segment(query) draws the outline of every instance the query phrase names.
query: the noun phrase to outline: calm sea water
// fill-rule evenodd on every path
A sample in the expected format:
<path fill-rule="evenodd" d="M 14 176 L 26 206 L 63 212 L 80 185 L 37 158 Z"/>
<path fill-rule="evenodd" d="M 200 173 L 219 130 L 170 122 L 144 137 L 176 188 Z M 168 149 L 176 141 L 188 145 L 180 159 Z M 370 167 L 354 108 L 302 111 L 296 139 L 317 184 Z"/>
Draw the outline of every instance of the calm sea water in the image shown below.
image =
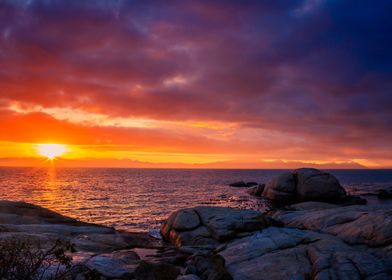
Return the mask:
<path fill-rule="evenodd" d="M 82 169 L 65 168 L 53 169 L 21 168 L 0 168 L 0 198 L 10 200 L 21 200 L 40 205 L 81 220 L 113 226 L 118 229 L 125 229 L 131 231 L 145 231 L 156 230 L 167 216 L 177 209 L 199 205 L 218 205 L 245 208 L 263 208 L 263 201 L 255 199 L 246 194 L 245 189 L 229 187 L 228 184 L 235 181 L 255 181 L 261 183 L 265 182 L 273 176 L 279 174 L 283 170 L 201 170 L 155 169 Z M 392 186 L 392 170 L 330 170 L 350 193 L 359 194 L 374 191 L 381 188 Z M 370 197 L 370 203 L 382 203 L 374 197 Z"/>

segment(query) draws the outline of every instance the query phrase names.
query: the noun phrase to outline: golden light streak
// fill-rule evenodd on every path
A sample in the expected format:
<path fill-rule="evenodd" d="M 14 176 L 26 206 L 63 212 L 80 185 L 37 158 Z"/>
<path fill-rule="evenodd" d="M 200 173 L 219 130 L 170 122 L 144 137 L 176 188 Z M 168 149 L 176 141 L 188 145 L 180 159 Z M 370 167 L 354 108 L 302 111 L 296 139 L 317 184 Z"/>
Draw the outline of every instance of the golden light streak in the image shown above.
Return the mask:
<path fill-rule="evenodd" d="M 50 160 L 54 160 L 57 157 L 63 155 L 67 152 L 67 147 L 66 145 L 58 144 L 37 144 L 36 147 L 37 152 L 41 155 L 46 157 Z"/>

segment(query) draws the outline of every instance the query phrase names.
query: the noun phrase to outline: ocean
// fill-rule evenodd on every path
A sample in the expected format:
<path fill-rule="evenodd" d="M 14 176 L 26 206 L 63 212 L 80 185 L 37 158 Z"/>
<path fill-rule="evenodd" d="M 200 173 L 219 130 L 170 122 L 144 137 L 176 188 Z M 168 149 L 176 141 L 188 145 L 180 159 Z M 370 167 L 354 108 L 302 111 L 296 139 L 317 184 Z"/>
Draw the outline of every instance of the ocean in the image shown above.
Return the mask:
<path fill-rule="evenodd" d="M 265 209 L 264 201 L 252 197 L 246 193 L 246 189 L 227 186 L 232 182 L 241 181 L 254 181 L 260 183 L 265 183 L 272 177 L 282 172 L 282 170 L 263 170 L 167 169 L 121 169 L 99 168 L 16 168 L 0 167 L 0 197 L 4 200 L 13 200 L 30 202 L 78 219 L 84 221 L 102 224 L 120 229 L 136 232 L 156 232 L 162 223 L 172 212 L 182 208 L 200 205 L 213 205 L 249 208 Z M 328 170 L 337 177 L 350 194 L 363 194 L 392 186 L 392 170 Z M 368 196 L 369 203 L 392 203 L 389 199 L 382 201 L 373 196 Z"/>

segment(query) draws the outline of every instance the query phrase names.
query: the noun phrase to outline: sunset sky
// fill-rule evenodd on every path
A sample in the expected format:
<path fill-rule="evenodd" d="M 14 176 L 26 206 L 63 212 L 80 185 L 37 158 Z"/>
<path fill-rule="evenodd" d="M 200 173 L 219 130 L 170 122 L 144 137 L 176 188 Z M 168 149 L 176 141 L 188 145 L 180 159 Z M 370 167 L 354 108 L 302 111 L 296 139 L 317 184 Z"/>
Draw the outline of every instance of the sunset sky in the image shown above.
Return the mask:
<path fill-rule="evenodd" d="M 301 166 L 320 166 L 326 168 L 392 168 L 392 1 L 289 0 L 243 1 L 46 1 L 0 0 L 0 166 L 39 166 L 48 164 L 48 160 L 38 152 L 37 144 L 52 143 L 65 145 L 66 151 L 53 161 L 60 166 L 249 168 L 289 168 Z"/>

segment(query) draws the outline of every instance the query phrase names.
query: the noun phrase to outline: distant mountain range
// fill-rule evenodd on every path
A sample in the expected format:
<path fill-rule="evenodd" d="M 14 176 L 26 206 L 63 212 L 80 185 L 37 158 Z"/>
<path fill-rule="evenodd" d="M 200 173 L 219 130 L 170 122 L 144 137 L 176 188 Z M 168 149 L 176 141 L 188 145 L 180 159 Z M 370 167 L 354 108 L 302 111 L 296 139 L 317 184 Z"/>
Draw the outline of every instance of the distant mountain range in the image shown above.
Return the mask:
<path fill-rule="evenodd" d="M 208 163 L 193 164 L 181 163 L 154 163 L 137 161 L 125 159 L 65 159 L 59 158 L 54 161 L 54 165 L 58 167 L 97 167 L 132 168 L 192 168 L 233 169 L 290 169 L 304 167 L 311 167 L 321 169 L 366 169 L 367 167 L 353 161 L 341 162 L 330 162 L 320 163 L 300 161 L 290 161 L 276 160 L 270 161 L 248 162 L 223 161 Z M 0 158 L 0 166 L 29 166 L 40 167 L 49 166 L 53 163 L 44 159 L 36 158 Z"/>

